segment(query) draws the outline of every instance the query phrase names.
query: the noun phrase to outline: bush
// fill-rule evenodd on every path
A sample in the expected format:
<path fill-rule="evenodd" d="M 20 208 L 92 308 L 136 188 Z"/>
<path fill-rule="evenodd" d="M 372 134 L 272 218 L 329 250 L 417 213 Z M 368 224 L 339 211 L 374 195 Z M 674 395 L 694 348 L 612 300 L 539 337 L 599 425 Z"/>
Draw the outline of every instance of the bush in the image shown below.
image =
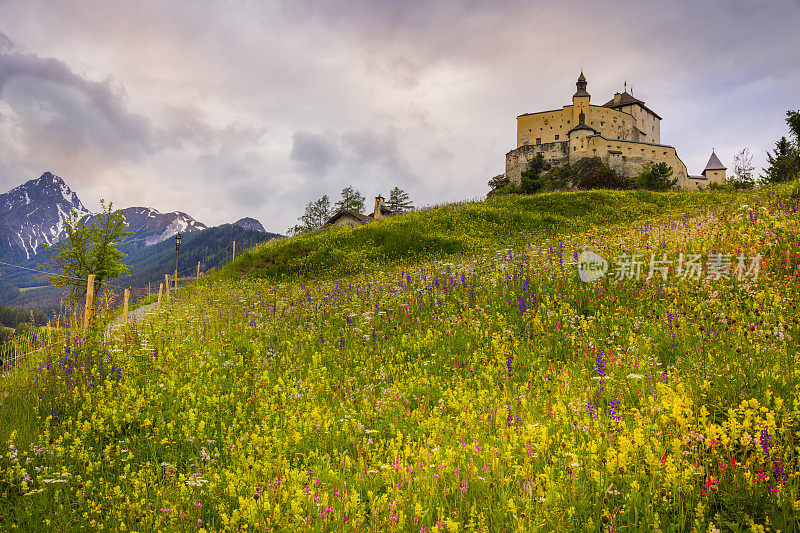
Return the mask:
<path fill-rule="evenodd" d="M 625 177 L 618 174 L 604 163 L 597 157 L 585 158 L 578 161 L 573 168 L 575 176 L 574 184 L 574 188 L 587 190 L 592 189 L 626 189 L 630 188 L 628 181 Z"/>

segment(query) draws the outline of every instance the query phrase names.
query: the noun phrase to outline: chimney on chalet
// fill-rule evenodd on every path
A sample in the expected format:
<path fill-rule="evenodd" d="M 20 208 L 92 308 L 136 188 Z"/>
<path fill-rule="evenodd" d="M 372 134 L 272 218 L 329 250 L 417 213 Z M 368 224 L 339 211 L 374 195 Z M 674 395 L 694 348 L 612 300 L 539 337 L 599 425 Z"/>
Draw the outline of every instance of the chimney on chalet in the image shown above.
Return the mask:
<path fill-rule="evenodd" d="M 375 196 L 375 206 L 374 208 L 373 219 L 376 220 L 383 218 L 383 211 L 385 204 L 384 199 L 381 195 Z"/>

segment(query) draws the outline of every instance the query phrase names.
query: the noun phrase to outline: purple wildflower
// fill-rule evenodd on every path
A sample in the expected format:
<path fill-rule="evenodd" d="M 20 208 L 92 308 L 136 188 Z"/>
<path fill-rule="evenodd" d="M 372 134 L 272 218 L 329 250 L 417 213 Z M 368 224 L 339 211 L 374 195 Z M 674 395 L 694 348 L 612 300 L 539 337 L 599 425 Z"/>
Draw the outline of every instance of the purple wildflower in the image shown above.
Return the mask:
<path fill-rule="evenodd" d="M 598 376 L 602 379 L 607 376 L 605 355 L 603 351 L 599 351 L 596 356 L 596 367 Z"/>
<path fill-rule="evenodd" d="M 773 446 L 773 443 L 767 427 L 764 427 L 760 435 L 760 445 L 765 454 L 769 457 L 770 455 L 770 450 Z"/>

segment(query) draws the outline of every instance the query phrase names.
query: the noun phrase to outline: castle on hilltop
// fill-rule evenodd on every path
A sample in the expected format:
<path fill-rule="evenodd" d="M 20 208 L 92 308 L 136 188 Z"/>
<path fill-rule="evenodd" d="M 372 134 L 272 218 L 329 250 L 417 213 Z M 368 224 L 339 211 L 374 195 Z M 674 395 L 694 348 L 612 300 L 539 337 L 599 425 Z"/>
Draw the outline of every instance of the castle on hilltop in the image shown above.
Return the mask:
<path fill-rule="evenodd" d="M 585 158 L 597 157 L 619 174 L 630 177 L 637 176 L 645 163 L 665 163 L 673 168 L 673 176 L 678 179 L 677 186 L 684 189 L 706 188 L 711 183 L 723 183 L 726 169 L 713 151 L 706 167 L 700 175 L 689 175 L 685 165 L 678 156 L 675 147 L 661 144 L 660 133 L 661 117 L 627 91 L 615 93 L 613 98 L 601 106 L 591 104 L 585 76 L 582 71 L 576 83 L 577 90 L 572 98 L 572 104 L 556 110 L 527 113 L 517 117 L 517 147 L 506 154 L 506 178 L 518 187 L 521 182 L 521 174 L 537 154 L 542 154 L 546 162 L 554 166 L 559 166 Z"/>

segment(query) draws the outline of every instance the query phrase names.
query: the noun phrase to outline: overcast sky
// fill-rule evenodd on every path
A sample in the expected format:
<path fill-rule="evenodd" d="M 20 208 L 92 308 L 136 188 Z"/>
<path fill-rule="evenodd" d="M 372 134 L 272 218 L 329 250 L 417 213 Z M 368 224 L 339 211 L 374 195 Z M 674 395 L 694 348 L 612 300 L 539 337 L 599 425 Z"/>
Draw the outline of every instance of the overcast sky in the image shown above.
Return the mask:
<path fill-rule="evenodd" d="M 787 134 L 785 111 L 800 107 L 800 0 L 718 1 L 554 1 L 288 0 L 284 1 L 199 0 L 0 0 L 0 193 L 49 170 L 63 177 L 90 209 L 97 209 L 102 197 L 121 207 L 144 205 L 164 211 L 182 210 L 211 226 L 249 216 L 258 218 L 269 231 L 284 232 L 300 216 L 306 203 L 326 193 L 335 199 L 344 186 L 353 185 L 370 199 L 396 185 L 407 190 L 419 206 L 484 196 L 489 178 L 504 171 L 504 154 L 515 146 L 516 115 L 569 105 L 579 70 L 585 71 L 593 104 L 603 104 L 628 81 L 635 95 L 662 117 L 662 143 L 674 145 L 692 175 L 701 172 L 713 148 L 729 168 L 737 151 L 749 146 L 760 169 L 777 138 Z"/>

